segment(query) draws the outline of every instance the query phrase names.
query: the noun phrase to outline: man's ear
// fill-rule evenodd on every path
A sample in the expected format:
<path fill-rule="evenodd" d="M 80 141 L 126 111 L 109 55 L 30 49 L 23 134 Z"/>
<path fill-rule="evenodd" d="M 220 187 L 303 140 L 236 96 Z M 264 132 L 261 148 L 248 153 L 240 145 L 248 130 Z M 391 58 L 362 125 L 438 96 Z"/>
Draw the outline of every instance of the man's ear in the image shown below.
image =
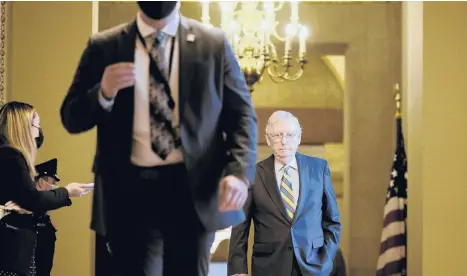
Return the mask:
<path fill-rule="evenodd" d="M 269 137 L 266 133 L 265 135 L 265 138 L 268 146 L 271 146 L 270 139 L 269 141 Z"/>

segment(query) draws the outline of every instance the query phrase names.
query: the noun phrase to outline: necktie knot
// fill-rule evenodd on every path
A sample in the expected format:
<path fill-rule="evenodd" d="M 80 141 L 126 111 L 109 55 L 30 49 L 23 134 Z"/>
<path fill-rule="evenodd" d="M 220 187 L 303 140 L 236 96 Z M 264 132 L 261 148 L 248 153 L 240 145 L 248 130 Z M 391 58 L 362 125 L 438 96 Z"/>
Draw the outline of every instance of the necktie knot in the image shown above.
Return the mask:
<path fill-rule="evenodd" d="M 290 169 L 290 166 L 288 165 L 284 165 L 282 169 L 283 170 L 285 174 L 287 174 L 289 169 Z"/>
<path fill-rule="evenodd" d="M 157 48 L 161 46 L 164 42 L 166 38 L 166 34 L 164 32 L 160 31 L 153 35 L 153 44 L 152 46 Z"/>

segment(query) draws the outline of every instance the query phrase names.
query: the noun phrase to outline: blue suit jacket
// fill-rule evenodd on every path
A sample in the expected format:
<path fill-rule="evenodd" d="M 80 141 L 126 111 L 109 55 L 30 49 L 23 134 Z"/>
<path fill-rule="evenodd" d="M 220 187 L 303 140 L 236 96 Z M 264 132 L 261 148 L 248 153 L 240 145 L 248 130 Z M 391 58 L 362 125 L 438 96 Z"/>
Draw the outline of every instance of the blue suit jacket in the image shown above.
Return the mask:
<path fill-rule="evenodd" d="M 299 171 L 300 191 L 296 212 L 292 221 L 286 215 L 284 203 L 281 198 L 274 170 L 274 157 L 272 156 L 258 163 L 254 185 L 250 190 L 249 198 L 244 208 L 247 218 L 245 222 L 233 228 L 230 243 L 230 248 L 228 264 L 228 275 L 248 273 L 247 260 L 247 246 L 251 220 L 254 222 L 254 239 L 251 276 L 278 276 L 291 275 L 293 258 L 296 258 L 301 271 L 304 276 L 319 275 L 328 276 L 332 270 L 333 260 L 338 249 L 341 229 L 340 217 L 327 161 L 297 153 L 296 157 Z"/>

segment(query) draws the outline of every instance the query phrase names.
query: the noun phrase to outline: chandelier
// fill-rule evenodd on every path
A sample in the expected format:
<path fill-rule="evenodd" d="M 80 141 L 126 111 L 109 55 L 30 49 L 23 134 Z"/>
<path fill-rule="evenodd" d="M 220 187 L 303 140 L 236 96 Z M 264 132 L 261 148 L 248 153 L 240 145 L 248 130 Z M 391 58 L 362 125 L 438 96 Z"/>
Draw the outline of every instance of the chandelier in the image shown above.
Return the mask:
<path fill-rule="evenodd" d="M 276 19 L 276 13 L 283 8 L 285 1 L 219 1 L 221 20 L 220 26 L 226 34 L 232 46 L 251 92 L 254 84 L 258 82 L 266 72 L 275 83 L 298 80 L 303 74 L 306 61 L 306 47 L 307 29 L 299 23 L 298 8 L 298 1 L 288 1 L 291 13 L 290 21 L 285 27 L 284 36 L 280 35 L 277 29 L 279 23 Z M 202 9 L 201 21 L 205 24 L 211 25 L 209 13 L 209 1 L 201 1 Z M 283 55 L 279 55 L 273 40 L 284 45 Z M 298 50 L 292 51 L 298 40 Z"/>

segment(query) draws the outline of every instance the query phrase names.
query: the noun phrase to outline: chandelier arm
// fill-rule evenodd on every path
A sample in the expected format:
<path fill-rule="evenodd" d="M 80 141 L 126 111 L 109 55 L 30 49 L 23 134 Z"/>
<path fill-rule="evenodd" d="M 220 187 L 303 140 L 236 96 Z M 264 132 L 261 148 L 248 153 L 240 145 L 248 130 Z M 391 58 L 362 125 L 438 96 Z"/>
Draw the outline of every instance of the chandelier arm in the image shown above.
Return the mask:
<path fill-rule="evenodd" d="M 287 39 L 286 38 L 285 36 L 280 36 L 277 31 L 277 27 L 278 23 L 276 21 L 276 25 L 273 29 L 273 32 L 272 33 L 276 39 L 277 39 L 282 42 L 283 42 Z"/>
<path fill-rule="evenodd" d="M 282 77 L 283 76 L 279 74 L 273 75 L 275 74 L 269 74 L 270 73 L 268 70 L 268 74 L 271 80 L 275 83 L 278 84 L 284 83 L 285 81 L 286 80 Z"/>
<path fill-rule="evenodd" d="M 300 62 L 300 67 L 298 71 L 293 74 L 289 74 L 290 72 L 290 68 L 296 67 L 294 66 L 282 66 L 278 63 L 274 63 L 269 66 L 268 67 L 268 74 L 275 83 L 282 83 L 285 81 L 293 81 L 297 80 L 302 77 L 302 76 L 304 72 L 304 64 Z M 285 69 L 281 72 L 279 72 L 277 68 L 281 67 Z"/>
<path fill-rule="evenodd" d="M 280 84 L 285 82 L 285 80 L 283 78 L 275 77 L 270 76 L 271 81 L 276 84 Z"/>
<path fill-rule="evenodd" d="M 285 1 L 278 1 L 277 3 L 279 4 L 276 6 L 274 6 L 274 12 L 276 12 L 282 9 L 284 5 Z"/>
<path fill-rule="evenodd" d="M 302 78 L 303 72 L 304 74 L 304 70 L 303 66 L 301 66 L 299 71 L 298 71 L 294 74 L 293 75 L 289 75 L 288 72 L 285 74 L 284 74 L 283 78 L 288 81 L 293 81 L 298 80 L 301 76 Z"/>
<path fill-rule="evenodd" d="M 275 63 L 272 63 L 269 67 L 268 65 L 267 71 L 269 76 L 276 78 L 279 77 L 279 79 L 282 75 L 283 74 L 279 74 L 277 70 L 277 63 L 273 62 Z"/>
<path fill-rule="evenodd" d="M 259 76 L 259 81 L 263 78 L 264 74 L 267 70 L 268 67 L 265 65 L 264 64 L 260 71 Z"/>
<path fill-rule="evenodd" d="M 278 79 L 283 79 L 283 77 L 286 73 L 286 71 L 287 69 L 282 72 L 280 72 L 277 70 L 279 66 L 277 63 L 273 63 L 272 65 L 268 67 L 268 74 L 271 78 Z"/>

